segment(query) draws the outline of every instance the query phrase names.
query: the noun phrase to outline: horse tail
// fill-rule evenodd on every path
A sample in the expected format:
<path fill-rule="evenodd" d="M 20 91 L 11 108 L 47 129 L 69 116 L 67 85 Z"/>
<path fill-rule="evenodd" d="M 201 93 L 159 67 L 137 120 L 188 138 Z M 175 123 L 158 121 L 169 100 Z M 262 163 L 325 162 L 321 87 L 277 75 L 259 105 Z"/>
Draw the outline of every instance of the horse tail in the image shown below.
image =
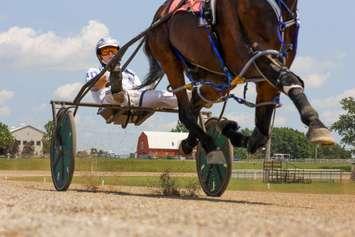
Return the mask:
<path fill-rule="evenodd" d="M 145 76 L 144 80 L 141 85 L 137 87 L 139 89 L 147 86 L 157 82 L 163 77 L 165 73 L 164 72 L 160 64 L 153 56 L 151 52 L 151 50 L 147 41 L 146 40 L 144 47 L 144 51 L 148 59 L 149 65 L 149 71 Z"/>

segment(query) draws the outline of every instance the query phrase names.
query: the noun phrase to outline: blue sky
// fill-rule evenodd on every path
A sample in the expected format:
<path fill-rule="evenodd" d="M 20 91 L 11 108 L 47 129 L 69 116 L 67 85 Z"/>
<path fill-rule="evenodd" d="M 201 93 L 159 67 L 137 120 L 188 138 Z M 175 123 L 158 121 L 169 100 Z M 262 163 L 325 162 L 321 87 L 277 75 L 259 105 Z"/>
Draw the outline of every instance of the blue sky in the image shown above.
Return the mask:
<path fill-rule="evenodd" d="M 94 49 L 95 42 L 103 35 L 109 34 L 124 43 L 148 26 L 156 9 L 163 1 L 154 0 L 108 1 L 51 1 L 38 0 L 34 1 L 2 0 L 0 15 L 0 121 L 11 127 L 17 127 L 24 124 L 30 124 L 41 129 L 51 117 L 49 102 L 53 98 L 67 100 L 72 100 L 83 81 L 86 69 L 97 65 Z M 345 96 L 355 96 L 355 80 L 353 75 L 355 48 L 355 32 L 353 28 L 355 4 L 353 0 L 332 1 L 328 0 L 299 0 L 299 9 L 301 21 L 298 56 L 292 69 L 302 77 L 306 85 L 306 92 L 319 113 L 323 121 L 328 125 L 334 122 L 342 112 L 338 101 Z M 177 116 L 170 114 L 156 114 L 140 127 L 131 126 L 124 130 L 117 126 L 108 125 L 96 115 L 96 109 L 79 109 L 77 120 L 78 140 L 79 149 L 96 147 L 121 153 L 135 152 L 137 138 L 142 130 L 168 131 L 176 124 Z M 276 126 L 286 126 L 306 131 L 289 99 L 283 96 L 281 102 L 285 105 L 277 111 Z M 226 113 L 227 117 L 237 120 L 242 127 L 253 127 L 254 111 L 230 101 Z M 146 59 L 143 54 L 139 54 L 130 67 L 142 78 L 148 70 Z M 254 101 L 255 93 L 251 87 L 248 98 Z M 216 105 L 213 111 L 218 114 L 220 106 Z M 162 89 L 167 85 L 166 81 L 161 85 Z M 237 88 L 236 93 L 240 95 L 241 90 Z"/>

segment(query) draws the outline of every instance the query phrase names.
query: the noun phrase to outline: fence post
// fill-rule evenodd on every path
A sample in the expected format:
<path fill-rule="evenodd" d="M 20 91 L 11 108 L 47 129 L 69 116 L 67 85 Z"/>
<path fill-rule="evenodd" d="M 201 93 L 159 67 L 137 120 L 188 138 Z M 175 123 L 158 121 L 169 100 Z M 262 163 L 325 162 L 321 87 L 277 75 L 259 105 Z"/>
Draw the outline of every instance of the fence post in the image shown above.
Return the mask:
<path fill-rule="evenodd" d="M 353 161 L 352 164 L 352 169 L 351 180 L 354 181 L 355 181 L 355 161 Z"/>
<path fill-rule="evenodd" d="M 343 172 L 344 171 L 340 170 L 340 182 L 342 185 L 342 180 Z"/>

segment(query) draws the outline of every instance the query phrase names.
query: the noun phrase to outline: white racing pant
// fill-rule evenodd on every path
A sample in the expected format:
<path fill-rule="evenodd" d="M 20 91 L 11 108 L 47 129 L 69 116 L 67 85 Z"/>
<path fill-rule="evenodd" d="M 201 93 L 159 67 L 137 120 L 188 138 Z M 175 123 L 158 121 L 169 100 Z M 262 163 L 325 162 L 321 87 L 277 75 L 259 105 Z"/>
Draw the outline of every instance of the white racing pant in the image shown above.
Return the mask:
<path fill-rule="evenodd" d="M 137 90 L 125 90 L 125 95 L 124 102 L 120 105 L 125 106 L 145 107 L 156 108 L 163 108 L 172 109 L 177 108 L 177 100 L 174 94 L 168 91 L 152 90 L 139 91 Z M 113 99 L 110 89 L 108 90 L 102 101 L 103 104 L 120 104 Z"/>

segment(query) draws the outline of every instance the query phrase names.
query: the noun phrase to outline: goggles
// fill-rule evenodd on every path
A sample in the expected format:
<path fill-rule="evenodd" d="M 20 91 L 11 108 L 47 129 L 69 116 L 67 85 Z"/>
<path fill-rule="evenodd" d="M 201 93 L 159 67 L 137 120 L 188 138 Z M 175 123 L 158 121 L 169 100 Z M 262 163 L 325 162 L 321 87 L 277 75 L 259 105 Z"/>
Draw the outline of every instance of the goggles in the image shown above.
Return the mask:
<path fill-rule="evenodd" d="M 117 55 L 116 54 L 118 53 L 118 49 L 115 47 L 105 47 L 99 50 L 101 51 L 99 52 L 101 56 L 107 56 L 111 54 Z"/>

